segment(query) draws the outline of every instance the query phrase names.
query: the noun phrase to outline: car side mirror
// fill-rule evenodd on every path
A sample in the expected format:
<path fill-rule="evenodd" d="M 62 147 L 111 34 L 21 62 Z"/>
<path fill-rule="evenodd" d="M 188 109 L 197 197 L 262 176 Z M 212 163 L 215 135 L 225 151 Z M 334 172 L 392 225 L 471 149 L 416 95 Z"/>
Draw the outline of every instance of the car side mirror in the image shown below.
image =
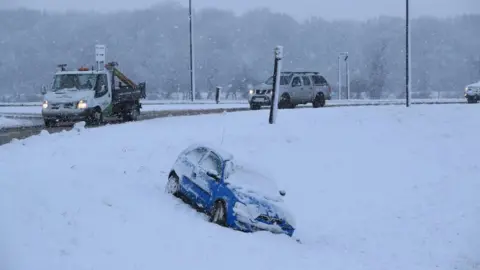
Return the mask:
<path fill-rule="evenodd" d="M 221 180 L 220 179 L 220 178 L 215 172 L 211 171 L 207 171 L 206 174 L 210 177 L 216 180 L 217 181 Z"/>
<path fill-rule="evenodd" d="M 286 195 L 286 191 L 282 190 L 280 190 L 279 193 L 281 196 L 285 196 Z"/>
<path fill-rule="evenodd" d="M 41 94 L 44 95 L 47 93 L 47 90 L 45 85 L 42 85 L 41 90 Z"/>

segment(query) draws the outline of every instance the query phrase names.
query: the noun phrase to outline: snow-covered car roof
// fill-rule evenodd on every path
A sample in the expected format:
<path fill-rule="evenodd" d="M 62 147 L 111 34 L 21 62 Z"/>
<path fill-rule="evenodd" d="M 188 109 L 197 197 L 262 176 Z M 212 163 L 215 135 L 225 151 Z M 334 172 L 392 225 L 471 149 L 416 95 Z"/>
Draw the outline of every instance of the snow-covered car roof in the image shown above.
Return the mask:
<path fill-rule="evenodd" d="M 211 143 L 205 143 L 201 142 L 203 143 L 195 143 L 188 146 L 183 152 L 184 153 L 188 152 L 194 149 L 202 147 L 212 151 L 219 155 L 222 160 L 231 160 L 234 158 L 233 154 L 230 153 Z"/>

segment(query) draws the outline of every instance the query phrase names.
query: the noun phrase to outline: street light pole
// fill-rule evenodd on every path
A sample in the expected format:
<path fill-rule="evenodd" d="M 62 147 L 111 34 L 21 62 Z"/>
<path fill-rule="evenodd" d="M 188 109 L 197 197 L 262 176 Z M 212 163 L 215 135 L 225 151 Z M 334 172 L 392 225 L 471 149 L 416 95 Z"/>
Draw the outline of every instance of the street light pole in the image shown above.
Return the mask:
<path fill-rule="evenodd" d="M 341 59 L 339 54 L 338 59 L 338 99 L 341 100 L 342 85 L 341 84 Z"/>
<path fill-rule="evenodd" d="M 410 19 L 410 5 L 409 0 L 406 0 L 406 51 L 406 103 L 406 107 L 409 107 L 411 102 L 411 58 L 410 54 L 411 48 L 411 40 Z"/>
<path fill-rule="evenodd" d="M 189 0 L 189 11 L 190 37 L 190 71 L 191 97 L 191 102 L 195 101 L 195 74 L 194 57 L 193 36 L 193 30 L 192 9 L 192 0 Z"/>
<path fill-rule="evenodd" d="M 345 59 L 344 57 L 346 68 L 346 76 L 347 92 L 347 100 L 351 99 L 350 98 L 350 87 L 349 64 L 348 60 L 349 56 L 347 51 L 345 54 Z"/>

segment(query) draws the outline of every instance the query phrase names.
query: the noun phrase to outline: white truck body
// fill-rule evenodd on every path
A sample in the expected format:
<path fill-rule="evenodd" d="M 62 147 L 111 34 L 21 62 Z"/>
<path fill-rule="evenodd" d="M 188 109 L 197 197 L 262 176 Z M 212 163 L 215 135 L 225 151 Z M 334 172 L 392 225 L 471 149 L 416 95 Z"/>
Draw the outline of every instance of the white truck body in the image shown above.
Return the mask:
<path fill-rule="evenodd" d="M 105 65 L 105 46 L 101 45 L 96 45 L 96 69 L 80 68 L 77 70 L 65 70 L 65 65 L 60 65 L 61 69 L 55 73 L 53 82 L 49 88 L 43 87 L 44 100 L 42 106 L 42 113 L 46 126 L 51 126 L 58 122 L 82 121 L 83 120 L 97 124 L 103 123 L 103 116 L 109 116 L 122 117 L 126 120 L 136 120 L 140 112 L 141 105 L 140 98 L 145 98 L 145 83 L 136 84 L 131 81 L 116 68 L 117 63 L 113 62 Z M 117 88 L 115 82 L 115 78 L 119 79 Z"/>

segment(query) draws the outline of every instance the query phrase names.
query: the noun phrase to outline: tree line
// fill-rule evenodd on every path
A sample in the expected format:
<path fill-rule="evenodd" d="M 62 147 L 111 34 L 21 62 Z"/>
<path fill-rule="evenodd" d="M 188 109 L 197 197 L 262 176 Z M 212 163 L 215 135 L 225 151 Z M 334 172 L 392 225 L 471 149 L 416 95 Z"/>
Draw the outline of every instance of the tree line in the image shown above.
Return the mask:
<path fill-rule="evenodd" d="M 267 79 L 273 72 L 273 50 L 276 45 L 284 45 L 283 70 L 313 70 L 321 72 L 335 90 L 338 76 L 338 52 L 348 51 L 352 95 L 379 98 L 389 95 L 402 96 L 405 82 L 405 22 L 403 18 L 381 17 L 363 21 L 326 21 L 319 17 L 313 17 L 301 23 L 286 14 L 274 13 L 266 9 L 257 9 L 238 17 L 232 12 L 214 9 L 201 9 L 194 13 L 194 36 L 197 91 L 210 92 L 220 85 L 225 91 L 246 92 L 249 87 Z M 190 87 L 189 58 L 189 32 L 188 9 L 177 4 L 165 3 L 148 9 L 104 14 L 89 12 L 52 13 L 25 9 L 0 10 L 0 95 L 19 93 L 31 94 L 40 92 L 41 85 L 50 83 L 57 64 L 66 64 L 70 67 L 91 66 L 94 60 L 94 44 L 107 44 L 107 59 L 117 61 L 121 70 L 134 81 L 147 81 L 147 94 L 162 93 L 166 94 L 188 92 Z M 445 19 L 425 17 L 412 20 L 412 85 L 414 92 L 427 95 L 432 92 L 461 94 L 465 85 L 480 80 L 480 37 L 478 33 L 480 15 L 464 15 Z"/>

